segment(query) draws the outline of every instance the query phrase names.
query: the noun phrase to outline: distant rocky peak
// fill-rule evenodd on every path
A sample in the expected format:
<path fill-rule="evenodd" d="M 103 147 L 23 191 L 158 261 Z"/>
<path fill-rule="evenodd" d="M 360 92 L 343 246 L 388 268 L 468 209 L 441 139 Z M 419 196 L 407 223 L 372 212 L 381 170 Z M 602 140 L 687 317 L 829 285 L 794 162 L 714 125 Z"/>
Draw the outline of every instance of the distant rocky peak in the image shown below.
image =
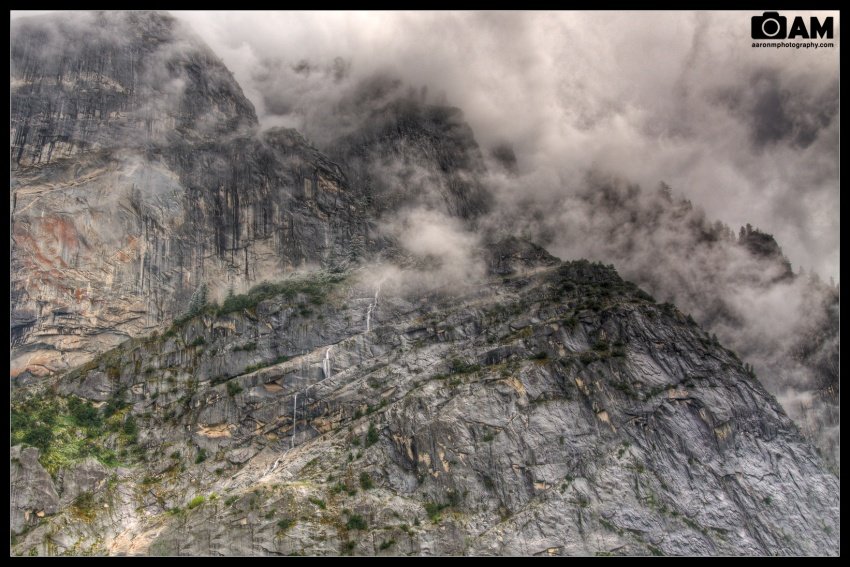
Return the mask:
<path fill-rule="evenodd" d="M 761 231 L 748 224 L 740 229 L 738 243 L 748 250 L 752 255 L 758 258 L 764 258 L 774 260 L 778 262 L 784 267 L 784 271 L 780 277 L 793 277 L 793 272 L 789 261 L 785 256 L 781 248 L 772 235 Z"/>
<path fill-rule="evenodd" d="M 85 152 L 126 147 L 142 147 L 169 143 L 175 137 L 209 139 L 255 127 L 257 119 L 254 109 L 231 74 L 216 55 L 194 34 L 170 15 L 157 12 L 86 12 L 23 18 L 12 22 L 10 33 L 11 160 L 14 166 L 42 165 Z"/>

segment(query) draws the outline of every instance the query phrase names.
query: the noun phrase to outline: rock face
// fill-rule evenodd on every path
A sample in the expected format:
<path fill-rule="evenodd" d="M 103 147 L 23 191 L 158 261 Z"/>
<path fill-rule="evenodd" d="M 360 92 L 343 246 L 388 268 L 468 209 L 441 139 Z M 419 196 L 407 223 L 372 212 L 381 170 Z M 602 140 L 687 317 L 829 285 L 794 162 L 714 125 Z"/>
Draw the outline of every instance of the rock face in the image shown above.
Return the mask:
<path fill-rule="evenodd" d="M 257 137 L 254 109 L 217 57 L 167 14 L 116 12 L 15 20 L 12 29 L 11 203 L 12 207 L 12 375 L 24 378 L 74 366 L 129 337 L 146 333 L 183 312 L 191 295 L 201 284 L 217 282 L 219 295 L 300 265 L 344 265 L 368 247 L 361 199 L 349 190 L 341 170 L 294 131 L 272 130 Z"/>
<path fill-rule="evenodd" d="M 17 20 L 11 28 L 11 160 L 18 166 L 45 165 L 84 153 L 121 146 L 143 148 L 178 136 L 200 139 L 210 136 L 222 136 L 257 124 L 253 108 L 230 73 L 210 50 L 168 15 L 148 12 L 98 12 L 65 14 Z"/>
<path fill-rule="evenodd" d="M 19 534 L 29 527 L 37 525 L 40 518 L 48 514 L 55 514 L 59 509 L 59 499 L 51 478 L 38 461 L 39 451 L 33 447 L 24 447 L 17 445 L 10 448 L 10 529 L 13 534 Z"/>
<path fill-rule="evenodd" d="M 370 206 L 371 213 L 379 218 L 407 207 L 427 207 L 466 219 L 474 219 L 487 210 L 490 204 L 490 196 L 479 181 L 485 170 L 482 154 L 471 129 L 464 120 L 460 109 L 441 105 L 427 104 L 414 94 L 385 98 L 401 86 L 385 79 L 377 78 L 363 84 L 351 99 L 343 103 L 350 113 L 367 117 L 354 131 L 329 143 L 328 153 L 337 161 L 345 164 L 353 187 L 363 194 Z"/>
<path fill-rule="evenodd" d="M 513 257 L 517 264 L 508 276 L 500 263 L 487 284 L 458 288 L 453 295 L 412 296 L 386 282 L 377 303 L 358 275 L 310 275 L 265 287 L 179 323 L 162 336 L 129 341 L 39 391 L 20 390 L 15 407 L 23 411 L 36 398 L 59 414 L 87 416 L 76 397 L 102 399 L 88 384 L 90 375 L 106 376 L 113 393 L 92 426 L 74 427 L 117 460 L 108 488 L 97 494 L 85 520 L 67 507 L 18 539 L 12 553 L 213 554 L 692 554 L 836 554 L 840 537 L 838 482 L 774 400 L 736 358 L 670 305 L 658 305 L 607 267 L 582 261 L 562 264 L 529 245 L 508 241 L 485 252 L 489 258 Z M 13 431 L 13 440 L 26 435 L 31 424 Z M 58 449 L 47 445 L 48 461 Z"/>

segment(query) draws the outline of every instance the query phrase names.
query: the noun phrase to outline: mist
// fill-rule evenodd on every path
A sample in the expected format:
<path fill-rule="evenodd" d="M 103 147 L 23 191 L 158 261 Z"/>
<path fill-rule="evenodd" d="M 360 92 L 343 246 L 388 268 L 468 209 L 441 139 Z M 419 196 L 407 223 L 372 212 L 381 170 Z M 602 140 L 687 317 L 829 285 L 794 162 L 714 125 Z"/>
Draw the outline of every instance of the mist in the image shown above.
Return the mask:
<path fill-rule="evenodd" d="M 355 127 L 358 114 L 342 103 L 364 81 L 378 74 L 398 79 L 397 90 L 426 92 L 429 100 L 460 107 L 484 150 L 506 143 L 512 145 L 522 181 L 509 188 L 508 200 L 524 194 L 552 198 L 570 191 L 589 169 L 605 171 L 650 188 L 664 181 L 715 218 L 735 227 L 749 223 L 775 236 L 794 265 L 837 280 L 839 272 L 838 109 L 838 43 L 841 26 L 836 13 L 814 15 L 834 17 L 836 47 L 816 49 L 752 49 L 749 12 L 688 13 L 398 12 L 319 13 L 307 12 L 173 12 L 176 17 L 188 21 L 232 71 L 255 106 L 263 126 L 284 125 L 298 128 L 320 146 Z"/>

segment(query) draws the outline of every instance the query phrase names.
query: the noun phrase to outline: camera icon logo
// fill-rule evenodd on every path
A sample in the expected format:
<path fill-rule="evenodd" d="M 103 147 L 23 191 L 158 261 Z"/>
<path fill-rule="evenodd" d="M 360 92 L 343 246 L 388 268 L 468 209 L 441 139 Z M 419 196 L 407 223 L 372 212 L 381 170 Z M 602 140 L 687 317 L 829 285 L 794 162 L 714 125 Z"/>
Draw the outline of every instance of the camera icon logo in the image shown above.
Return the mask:
<path fill-rule="evenodd" d="M 787 35 L 787 20 L 784 16 L 780 16 L 778 12 L 764 12 L 762 16 L 753 16 L 751 19 L 751 33 L 752 39 L 786 39 Z"/>

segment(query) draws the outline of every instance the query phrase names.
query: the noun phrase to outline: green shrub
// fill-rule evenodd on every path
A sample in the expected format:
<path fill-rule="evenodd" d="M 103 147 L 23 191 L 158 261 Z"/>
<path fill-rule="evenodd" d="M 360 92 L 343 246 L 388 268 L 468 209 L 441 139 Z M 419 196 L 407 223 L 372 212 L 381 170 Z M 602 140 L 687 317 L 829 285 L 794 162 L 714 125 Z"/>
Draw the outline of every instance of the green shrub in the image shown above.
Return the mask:
<path fill-rule="evenodd" d="M 238 381 L 234 380 L 227 383 L 227 391 L 230 396 L 234 396 L 242 392 L 243 389 Z"/>
<path fill-rule="evenodd" d="M 396 543 L 394 539 L 390 539 L 390 540 L 382 542 L 379 547 L 380 550 L 385 550 L 391 547 Z"/>
<path fill-rule="evenodd" d="M 202 336 L 198 336 L 187 346 L 192 347 L 200 346 L 206 344 L 206 339 Z"/>
<path fill-rule="evenodd" d="M 377 429 L 374 424 L 375 423 L 370 422 L 369 428 L 367 432 L 365 446 L 367 448 L 376 443 L 379 439 L 379 434 Z"/>
<path fill-rule="evenodd" d="M 123 433 L 127 436 L 129 442 L 134 443 L 136 442 L 138 434 L 138 427 L 135 419 L 132 414 L 128 414 L 123 424 L 122 429 Z"/>
<path fill-rule="evenodd" d="M 310 503 L 311 503 L 323 510 L 326 509 L 326 504 L 324 500 L 314 497 L 309 497 L 308 499 Z"/>
<path fill-rule="evenodd" d="M 349 530 L 366 530 L 368 527 L 366 520 L 358 514 L 351 514 L 348 519 L 346 526 Z"/>
<path fill-rule="evenodd" d="M 296 524 L 295 520 L 287 517 L 278 520 L 277 525 L 280 531 L 284 532 Z"/>
<path fill-rule="evenodd" d="M 104 418 L 108 418 L 117 413 L 129 405 L 124 400 L 126 389 L 120 388 L 115 391 L 107 402 L 103 409 Z"/>
<path fill-rule="evenodd" d="M 218 310 L 218 315 L 223 315 L 241 310 L 254 308 L 263 301 L 279 296 L 292 300 L 299 294 L 306 295 L 309 302 L 316 305 L 324 303 L 325 299 L 333 284 L 338 283 L 345 278 L 340 275 L 312 274 L 306 277 L 289 279 L 278 283 L 272 283 L 264 282 L 250 289 L 246 294 L 234 295 L 229 295 Z M 310 311 L 302 306 L 302 311 Z"/>
<path fill-rule="evenodd" d="M 471 364 L 461 359 L 457 358 L 453 358 L 450 362 L 450 372 L 453 374 L 461 374 L 472 373 L 481 369 L 480 365 L 476 364 Z"/>
<path fill-rule="evenodd" d="M 589 364 L 597 359 L 597 357 L 595 353 L 591 351 L 584 351 L 579 356 L 579 360 L 585 365 Z"/>
<path fill-rule="evenodd" d="M 39 448 L 43 453 L 47 451 L 53 439 L 53 433 L 52 428 L 46 425 L 38 424 L 29 428 L 24 434 L 22 440 L 27 445 Z"/>
<path fill-rule="evenodd" d="M 91 403 L 79 399 L 75 397 L 68 398 L 68 407 L 71 414 L 77 424 L 83 427 L 98 428 L 102 425 L 102 419 L 97 409 L 93 407 Z"/>
<path fill-rule="evenodd" d="M 374 487 L 373 481 L 370 475 L 366 472 L 362 472 L 359 477 L 360 485 L 363 490 L 368 490 Z"/>
<path fill-rule="evenodd" d="M 204 503 L 205 499 L 206 498 L 202 495 L 197 495 L 187 504 L 187 508 L 189 509 L 193 509 L 199 506 Z"/>
<path fill-rule="evenodd" d="M 200 448 L 196 457 L 195 462 L 197 464 L 199 464 L 203 462 L 207 459 L 207 455 L 205 450 L 204 448 Z"/>
<path fill-rule="evenodd" d="M 450 506 L 447 504 L 442 504 L 435 502 L 430 502 L 430 501 L 423 504 L 426 512 L 430 520 L 435 523 L 439 522 L 440 518 L 440 512 Z"/>

